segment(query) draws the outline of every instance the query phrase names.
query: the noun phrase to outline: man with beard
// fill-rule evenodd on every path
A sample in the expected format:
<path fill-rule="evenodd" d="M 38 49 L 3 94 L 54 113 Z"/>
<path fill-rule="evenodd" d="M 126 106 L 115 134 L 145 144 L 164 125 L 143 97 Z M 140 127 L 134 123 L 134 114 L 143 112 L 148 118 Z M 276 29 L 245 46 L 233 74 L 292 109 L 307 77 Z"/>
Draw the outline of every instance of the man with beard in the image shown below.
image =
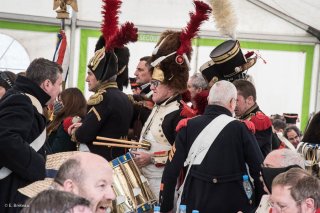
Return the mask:
<path fill-rule="evenodd" d="M 272 185 L 272 193 L 270 197 L 270 203 L 272 207 L 272 213 L 320 213 L 320 180 L 314 177 L 305 171 L 299 168 L 293 168 L 288 171 L 279 175 L 273 180 Z"/>
<path fill-rule="evenodd" d="M 113 180 L 113 172 L 107 160 L 100 156 L 89 152 L 65 152 L 63 153 L 59 153 L 49 156 L 46 165 L 47 173 L 48 175 L 56 173 L 55 179 L 47 177 L 45 180 L 35 182 L 23 188 L 19 189 L 19 192 L 29 197 L 33 197 L 42 191 L 52 188 L 57 190 L 66 191 L 85 198 L 90 201 L 90 207 L 93 212 L 101 213 L 105 213 L 107 209 L 112 207 L 112 200 L 116 199 L 112 188 Z"/>
<path fill-rule="evenodd" d="M 145 141 L 151 143 L 151 150 L 145 150 L 140 149 L 131 152 L 134 154 L 134 160 L 139 168 L 141 168 L 142 172 L 149 182 L 151 190 L 156 196 L 159 195 L 161 179 L 165 164 L 169 156 L 169 152 L 174 142 L 176 134 L 175 129 L 178 123 L 181 119 L 181 106 L 180 102 L 182 93 L 187 90 L 187 82 L 189 75 L 190 64 L 192 49 L 191 39 L 197 34 L 202 21 L 207 20 L 211 9 L 207 4 L 201 1 L 194 1 L 195 11 L 190 13 L 191 19 L 186 28 L 181 31 L 174 31 L 168 30 L 162 33 L 158 42 L 152 53 L 151 64 L 153 68 L 151 86 L 153 93 L 152 99 L 155 103 L 150 115 L 144 125 L 140 137 L 140 142 Z M 197 21 L 193 22 L 194 14 L 198 16 Z"/>
<path fill-rule="evenodd" d="M 259 146 L 264 157 L 271 151 L 272 137 L 272 124 L 270 118 L 263 113 L 256 102 L 257 97 L 256 96 L 256 90 L 253 84 L 246 80 L 237 80 L 233 82 L 233 83 L 237 89 L 238 94 L 237 97 L 237 105 L 235 111 L 237 117 L 242 120 L 246 120 L 250 121 L 254 124 L 255 128 L 255 136 L 257 140 Z"/>

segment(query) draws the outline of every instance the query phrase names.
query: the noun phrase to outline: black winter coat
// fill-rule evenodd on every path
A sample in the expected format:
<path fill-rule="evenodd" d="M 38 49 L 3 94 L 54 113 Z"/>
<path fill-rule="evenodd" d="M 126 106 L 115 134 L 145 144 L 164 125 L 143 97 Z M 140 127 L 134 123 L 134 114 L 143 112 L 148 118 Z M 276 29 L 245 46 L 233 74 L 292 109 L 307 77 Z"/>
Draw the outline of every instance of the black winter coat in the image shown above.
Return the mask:
<path fill-rule="evenodd" d="M 16 190 L 35 181 L 45 178 L 45 156 L 49 151 L 49 146 L 45 143 L 41 149 L 37 152 L 28 145 L 37 138 L 46 127 L 46 120 L 44 116 L 38 112 L 36 108 L 32 104 L 30 98 L 23 93 L 27 93 L 32 95 L 37 98 L 43 107 L 50 98 L 40 87 L 28 79 L 22 76 L 18 76 L 13 89 L 8 90 L 6 94 L 0 101 L 0 168 L 5 167 L 13 171 L 10 175 L 0 180 L 0 212 L 17 212 L 19 208 L 16 206 L 21 206 L 24 202 L 26 197 L 25 197 Z"/>
<path fill-rule="evenodd" d="M 187 212 L 191 212 L 194 208 L 203 213 L 219 212 L 232 213 L 239 211 L 250 212 L 254 207 L 247 198 L 242 185 L 242 175 L 247 175 L 246 162 L 249 168 L 251 176 L 254 180 L 256 203 L 259 203 L 261 197 L 263 192 L 263 188 L 259 178 L 260 168 L 263 158 L 254 135 L 248 131 L 247 127 L 239 121 L 235 120 L 228 123 L 225 127 L 218 135 L 214 142 L 209 149 L 207 154 L 200 165 L 193 165 L 187 178 L 184 187 L 181 204 L 187 204 Z M 179 173 L 188 155 L 188 153 L 193 143 L 202 130 L 214 119 L 221 114 L 231 115 L 230 111 L 220 106 L 214 105 L 210 105 L 206 107 L 204 115 L 196 117 L 188 121 L 187 125 L 180 130 L 176 138 L 174 148 L 170 154 L 173 158 L 169 159 L 165 168 L 162 179 L 163 189 L 160 193 L 160 198 L 161 212 L 166 212 L 173 208 L 173 198 L 175 187 Z M 219 177 L 216 184 L 213 180 L 216 177 Z"/>
<path fill-rule="evenodd" d="M 103 157 L 109 161 L 126 153 L 126 149 L 122 148 L 110 148 L 105 146 L 101 146 L 93 145 L 93 141 L 96 141 L 96 137 L 99 136 L 118 139 L 125 137 L 127 137 L 130 123 L 133 113 L 133 109 L 131 104 L 127 96 L 121 91 L 118 88 L 113 87 L 105 89 L 107 90 L 101 94 L 103 96 L 103 100 L 98 104 L 89 106 L 88 114 L 84 118 L 82 126 L 76 131 L 75 135 L 77 141 L 81 143 L 85 143 L 88 147 L 90 151 Z"/>

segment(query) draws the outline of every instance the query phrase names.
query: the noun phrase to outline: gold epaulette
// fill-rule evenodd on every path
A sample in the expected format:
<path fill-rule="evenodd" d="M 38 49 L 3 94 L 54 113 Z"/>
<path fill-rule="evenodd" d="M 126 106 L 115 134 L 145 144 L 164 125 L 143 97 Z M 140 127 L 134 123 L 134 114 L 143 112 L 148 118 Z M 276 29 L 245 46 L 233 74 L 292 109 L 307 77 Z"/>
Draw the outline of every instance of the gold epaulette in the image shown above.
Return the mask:
<path fill-rule="evenodd" d="M 134 103 L 134 99 L 132 94 L 127 94 L 127 96 L 130 102 L 133 103 Z"/>
<path fill-rule="evenodd" d="M 116 82 L 104 82 L 106 83 L 101 83 L 98 90 L 95 94 L 90 97 L 87 103 L 87 104 L 93 106 L 91 105 L 96 105 L 102 102 L 103 100 L 103 95 L 108 89 L 113 88 L 118 88 Z"/>
<path fill-rule="evenodd" d="M 87 103 L 87 104 L 91 106 L 96 105 L 102 102 L 103 100 L 103 94 L 107 91 L 105 90 L 97 90 L 99 91 L 91 96 L 90 97 Z"/>

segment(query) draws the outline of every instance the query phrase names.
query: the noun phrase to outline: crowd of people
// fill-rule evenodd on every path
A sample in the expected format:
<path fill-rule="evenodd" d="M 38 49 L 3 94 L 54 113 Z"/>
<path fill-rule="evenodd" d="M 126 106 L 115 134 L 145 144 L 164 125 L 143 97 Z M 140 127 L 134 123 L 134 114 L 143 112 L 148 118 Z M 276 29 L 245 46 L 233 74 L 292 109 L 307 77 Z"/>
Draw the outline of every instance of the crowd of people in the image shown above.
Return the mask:
<path fill-rule="evenodd" d="M 89 91 L 94 93 L 87 101 L 79 88 L 68 88 L 61 91 L 63 70 L 59 64 L 43 58 L 34 59 L 24 73 L 17 74 L 7 71 L 0 72 L 0 212 L 112 212 L 127 212 L 133 202 L 124 193 L 130 189 L 119 190 L 115 180 L 135 179 L 136 186 L 129 186 L 134 198 L 146 193 L 139 184 L 146 184 L 154 198 L 150 205 L 159 205 L 162 212 L 175 212 L 181 204 L 187 205 L 187 213 L 197 210 L 202 213 L 217 212 L 259 212 L 320 213 L 320 171 L 319 167 L 320 121 L 320 112 L 315 113 L 303 134 L 296 124 L 299 115 L 289 113 L 267 116 L 259 106 L 255 85 L 246 71 L 258 61 L 256 53 L 243 54 L 238 40 L 228 40 L 215 47 L 210 54 L 210 60 L 201 66 L 199 71 L 189 77 L 192 50 L 191 39 L 196 35 L 201 23 L 207 19 L 211 8 L 201 1 L 195 1 L 195 11 L 189 16 L 197 15 L 197 22 L 192 21 L 181 31 L 166 30 L 161 34 L 153 52 L 139 60 L 131 84 L 134 94 L 125 94 L 122 90 L 128 83 L 128 63 L 130 54 L 126 44 L 137 39 L 137 32 L 132 28 L 131 37 L 121 37 L 120 29 L 113 34 L 104 28 L 88 65 L 86 81 Z M 136 174 L 132 176 L 115 177 L 131 156 Z M 153 212 L 150 208 L 144 212 Z"/>

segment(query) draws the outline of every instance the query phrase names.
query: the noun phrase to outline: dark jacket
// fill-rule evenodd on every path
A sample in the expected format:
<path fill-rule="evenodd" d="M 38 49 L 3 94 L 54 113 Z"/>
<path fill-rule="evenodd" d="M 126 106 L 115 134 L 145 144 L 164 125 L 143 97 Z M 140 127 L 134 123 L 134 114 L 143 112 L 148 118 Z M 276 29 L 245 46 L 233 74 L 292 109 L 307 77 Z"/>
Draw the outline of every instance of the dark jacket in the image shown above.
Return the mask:
<path fill-rule="evenodd" d="M 130 126 L 131 129 L 133 129 L 133 134 L 131 139 L 138 141 L 140 138 L 140 134 L 142 130 L 142 128 L 144 124 L 147 120 L 151 112 L 152 108 L 149 107 L 155 103 L 152 100 L 152 96 L 149 96 L 150 92 L 151 92 L 150 87 L 150 85 L 149 85 L 143 89 L 140 93 L 139 95 L 129 95 L 129 99 L 131 102 L 133 106 L 133 114 Z M 149 108 L 147 106 L 148 104 Z"/>
<path fill-rule="evenodd" d="M 256 132 L 255 131 L 255 136 L 258 142 L 258 144 L 262 153 L 264 157 L 265 158 L 271 150 L 272 148 L 272 123 L 269 117 L 267 116 L 262 112 L 257 104 L 256 104 L 252 107 L 242 116 L 238 119 L 244 120 L 248 120 L 254 123 Z"/>
<path fill-rule="evenodd" d="M 193 165 L 187 178 L 184 187 L 181 203 L 187 205 L 187 212 L 191 212 L 194 208 L 204 213 L 217 212 L 224 212 L 228 213 L 240 211 L 248 212 L 254 208 L 246 196 L 242 184 L 242 175 L 247 174 L 246 163 L 255 182 L 256 202 L 259 203 L 263 190 L 262 184 L 259 179 L 260 168 L 263 158 L 253 134 L 249 132 L 246 126 L 241 122 L 234 120 L 229 123 L 218 135 L 214 142 L 209 149 L 207 154 L 200 165 Z M 180 130 L 176 138 L 174 147 L 169 155 L 170 156 L 164 171 L 162 179 L 163 189 L 160 193 L 160 198 L 161 212 L 165 212 L 173 209 L 174 192 L 177 179 L 180 170 L 183 166 L 184 162 L 193 143 L 202 130 L 214 119 L 221 114 L 232 115 L 229 111 L 221 106 L 213 105 L 209 105 L 206 109 L 204 115 L 193 118 L 188 121 L 187 125 Z M 219 177 L 217 183 L 213 182 L 214 177 Z"/>
<path fill-rule="evenodd" d="M 57 129 L 55 131 L 51 132 L 48 138 L 48 141 L 51 147 L 52 151 L 52 153 L 64 152 L 71 151 L 76 151 L 77 149 L 77 143 L 76 143 L 71 140 L 71 136 L 64 130 L 62 122 Z"/>
<path fill-rule="evenodd" d="M 93 141 L 96 141 L 96 137 L 99 136 L 118 139 L 122 138 L 127 137 L 128 132 L 133 110 L 128 98 L 123 92 L 119 90 L 115 84 L 110 83 L 103 88 L 94 95 L 88 102 L 89 107 L 88 112 L 84 119 L 81 127 L 76 131 L 75 136 L 77 141 L 81 143 L 85 143 L 88 147 L 90 151 L 94 153 L 104 157 L 109 161 L 126 153 L 126 149 L 122 148 L 110 148 L 105 146 L 101 146 L 93 145 Z M 96 103 L 90 105 L 91 100 Z M 97 101 L 93 100 L 95 97 Z"/>
<path fill-rule="evenodd" d="M 32 103 L 29 97 L 23 93 L 27 93 L 32 95 L 37 98 L 43 107 L 50 98 L 40 87 L 25 77 L 18 76 L 13 89 L 8 90 L 5 96 L 1 99 L 0 106 L 0 168 L 6 167 L 12 171 L 10 175 L 0 181 L 0 212 L 17 212 L 19 209 L 12 206 L 22 204 L 26 201 L 24 196 L 17 192 L 17 189 L 25 186 L 35 181 L 45 178 L 45 156 L 49 149 L 46 143 L 38 152 L 37 152 L 28 145 L 37 138 L 46 127 L 46 120 L 44 116 L 39 113 Z M 8 207 L 12 208 L 4 208 L 6 203 Z"/>

